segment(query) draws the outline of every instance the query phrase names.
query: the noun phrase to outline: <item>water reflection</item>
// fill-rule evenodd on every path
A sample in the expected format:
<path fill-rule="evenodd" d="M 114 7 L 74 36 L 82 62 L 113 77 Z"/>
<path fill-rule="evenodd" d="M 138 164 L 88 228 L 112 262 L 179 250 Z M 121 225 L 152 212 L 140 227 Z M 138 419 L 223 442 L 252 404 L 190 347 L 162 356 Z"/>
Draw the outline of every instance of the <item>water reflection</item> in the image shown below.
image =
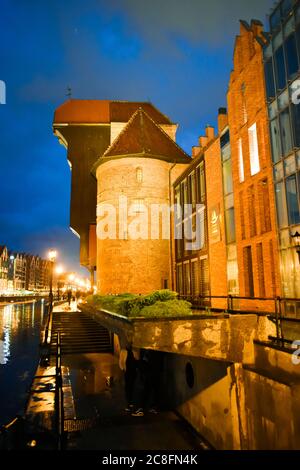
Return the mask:
<path fill-rule="evenodd" d="M 43 321 L 45 313 L 45 306 L 44 302 L 27 304 L 11 304 L 0 307 L 0 425 L 6 423 L 23 411 L 28 392 L 39 358 L 39 347 L 40 331 Z"/>

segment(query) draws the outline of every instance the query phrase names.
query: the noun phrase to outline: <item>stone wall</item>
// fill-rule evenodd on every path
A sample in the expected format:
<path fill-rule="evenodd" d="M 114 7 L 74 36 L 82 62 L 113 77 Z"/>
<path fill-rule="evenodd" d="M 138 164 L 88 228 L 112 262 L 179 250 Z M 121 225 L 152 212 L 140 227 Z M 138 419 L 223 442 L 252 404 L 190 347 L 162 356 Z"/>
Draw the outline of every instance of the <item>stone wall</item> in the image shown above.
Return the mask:
<path fill-rule="evenodd" d="M 153 227 L 150 206 L 154 204 L 166 204 L 169 208 L 169 188 L 171 163 L 153 158 L 129 158 L 112 160 L 99 166 L 97 171 L 98 191 L 98 207 L 102 204 L 110 204 L 118 209 L 120 196 L 126 196 L 129 208 L 131 204 L 140 201 L 148 211 L 148 219 L 143 213 L 129 214 L 128 225 L 135 220 L 141 232 L 146 227 L 145 237 L 141 234 L 141 239 L 131 239 L 129 228 L 122 233 L 118 222 L 117 229 L 115 239 L 97 239 L 97 290 L 104 294 L 110 293 L 114 294 L 128 292 L 138 294 L 144 294 L 161 289 L 168 283 L 168 287 L 171 287 L 170 270 L 170 226 L 168 213 L 164 218 L 165 231 L 163 234 L 163 224 L 159 220 L 157 239 L 150 233 Z M 137 181 L 136 172 L 139 167 L 142 171 L 142 181 Z M 186 165 L 178 165 L 172 178 Z M 121 214 L 117 210 L 117 215 Z"/>

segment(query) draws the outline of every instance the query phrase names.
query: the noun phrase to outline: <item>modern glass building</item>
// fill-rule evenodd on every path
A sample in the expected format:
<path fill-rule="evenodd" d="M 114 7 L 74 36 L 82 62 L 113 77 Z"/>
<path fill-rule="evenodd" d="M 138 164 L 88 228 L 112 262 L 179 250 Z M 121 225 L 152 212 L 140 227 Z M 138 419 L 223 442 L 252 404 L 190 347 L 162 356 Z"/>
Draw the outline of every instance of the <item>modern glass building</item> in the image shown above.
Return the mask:
<path fill-rule="evenodd" d="M 277 218 L 281 267 L 282 290 L 285 297 L 294 298 L 300 298 L 300 267 L 298 257 L 291 238 L 296 231 L 300 231 L 300 0 L 283 0 L 276 5 L 269 18 L 270 28 L 270 34 L 268 43 L 264 49 L 264 61 L 268 110 L 272 152 L 272 158 L 274 169 L 274 184 L 277 212 Z M 291 302 L 289 313 L 296 314 L 296 307 L 300 312 L 300 302 Z"/>

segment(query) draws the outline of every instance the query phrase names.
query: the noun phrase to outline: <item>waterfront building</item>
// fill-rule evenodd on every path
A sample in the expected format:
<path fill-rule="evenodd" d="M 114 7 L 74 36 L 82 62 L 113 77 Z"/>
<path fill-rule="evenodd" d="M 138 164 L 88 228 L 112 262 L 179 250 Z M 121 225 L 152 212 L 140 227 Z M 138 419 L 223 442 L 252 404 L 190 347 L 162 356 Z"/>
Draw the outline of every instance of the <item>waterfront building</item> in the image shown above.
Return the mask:
<path fill-rule="evenodd" d="M 27 267 L 26 256 L 24 253 L 14 253 L 14 285 L 14 289 L 18 291 L 23 290 L 25 290 L 26 282 L 26 271 Z"/>
<path fill-rule="evenodd" d="M 97 236 L 97 285 L 99 292 L 106 294 L 128 293 L 144 294 L 161 289 L 174 288 L 171 256 L 170 215 L 168 210 L 172 201 L 172 183 L 189 164 L 191 159 L 151 117 L 144 109 L 140 108 L 133 115 L 129 121 L 107 150 L 99 158 L 92 168 L 97 178 L 98 190 L 97 201 L 98 225 Z M 117 217 L 114 235 L 110 239 L 99 233 L 101 222 L 100 209 L 108 203 L 115 209 Z M 137 221 L 135 227 L 127 218 L 127 213 Z M 136 227 L 140 236 L 138 240 L 130 229 Z M 126 221 L 122 221 L 123 214 L 122 203 L 126 204 L 125 214 Z M 157 218 L 151 210 L 158 209 Z M 158 233 L 152 233 L 156 228 Z"/>
<path fill-rule="evenodd" d="M 300 82 L 300 1 L 282 0 L 276 6 L 269 17 L 270 33 L 268 37 L 268 41 L 264 46 L 263 52 L 270 135 L 271 139 L 271 162 L 273 170 L 274 186 L 274 192 L 276 199 L 278 234 L 282 295 L 288 298 L 300 298 L 300 269 L 298 257 L 292 241 L 292 235 L 300 231 L 300 102 L 299 98 Z M 288 314 L 295 314 L 300 303 L 286 303 Z"/>
<path fill-rule="evenodd" d="M 101 100 L 84 100 L 70 99 L 57 108 L 54 115 L 53 130 L 59 141 L 67 150 L 67 158 L 71 171 L 71 185 L 70 224 L 71 229 L 80 239 L 80 264 L 90 270 L 91 276 L 91 284 L 94 285 L 94 272 L 96 268 L 96 221 L 97 183 L 95 178 L 91 173 L 91 168 L 97 160 L 107 149 L 124 128 L 137 109 L 142 108 L 171 138 L 175 140 L 177 125 L 171 122 L 169 118 L 156 109 L 151 103 Z"/>
<path fill-rule="evenodd" d="M 249 26 L 245 21 L 240 21 L 240 34 L 236 39 L 234 51 L 233 68 L 230 77 L 227 97 L 228 107 L 228 123 L 230 135 L 231 159 L 230 165 L 232 174 L 229 178 L 234 204 L 235 233 L 239 279 L 239 293 L 240 297 L 273 298 L 281 294 L 280 285 L 275 202 L 273 190 L 273 181 L 265 90 L 264 81 L 262 48 L 266 41 L 262 24 L 254 19 Z M 252 303 L 254 309 L 274 309 L 274 301 L 261 303 L 257 300 Z M 225 217 L 228 227 L 233 219 Z M 224 193 L 226 186 L 226 179 L 223 183 Z M 246 306 L 250 306 L 251 302 L 246 302 Z"/>

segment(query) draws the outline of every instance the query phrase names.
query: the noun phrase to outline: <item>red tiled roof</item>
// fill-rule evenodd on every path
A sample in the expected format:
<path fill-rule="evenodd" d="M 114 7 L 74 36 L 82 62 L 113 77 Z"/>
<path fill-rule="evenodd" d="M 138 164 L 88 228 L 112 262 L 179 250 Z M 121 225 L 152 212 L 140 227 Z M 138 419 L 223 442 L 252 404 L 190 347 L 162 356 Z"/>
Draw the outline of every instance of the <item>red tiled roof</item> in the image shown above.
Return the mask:
<path fill-rule="evenodd" d="M 114 157 L 128 155 L 144 155 L 161 157 L 166 160 L 179 163 L 190 163 L 191 159 L 154 121 L 142 108 L 139 108 L 132 117 L 126 126 L 112 144 L 98 161 L 99 164 L 102 157 Z"/>
<path fill-rule="evenodd" d="M 128 122 L 132 115 L 140 108 L 142 108 L 156 123 L 163 124 L 172 124 L 169 118 L 163 114 L 149 102 L 142 102 L 112 101 L 110 104 L 110 116 L 112 122 Z"/>
<path fill-rule="evenodd" d="M 78 100 L 70 99 L 64 103 L 55 110 L 54 117 L 54 123 L 110 123 L 110 101 L 106 100 Z"/>
<path fill-rule="evenodd" d="M 131 102 L 125 101 L 93 100 L 84 100 L 70 99 L 56 109 L 54 115 L 54 124 L 63 123 L 99 123 L 122 122 L 128 122 L 132 115 L 141 107 L 145 110 L 154 121 L 160 124 L 172 124 L 169 118 L 163 114 L 150 103 Z"/>

